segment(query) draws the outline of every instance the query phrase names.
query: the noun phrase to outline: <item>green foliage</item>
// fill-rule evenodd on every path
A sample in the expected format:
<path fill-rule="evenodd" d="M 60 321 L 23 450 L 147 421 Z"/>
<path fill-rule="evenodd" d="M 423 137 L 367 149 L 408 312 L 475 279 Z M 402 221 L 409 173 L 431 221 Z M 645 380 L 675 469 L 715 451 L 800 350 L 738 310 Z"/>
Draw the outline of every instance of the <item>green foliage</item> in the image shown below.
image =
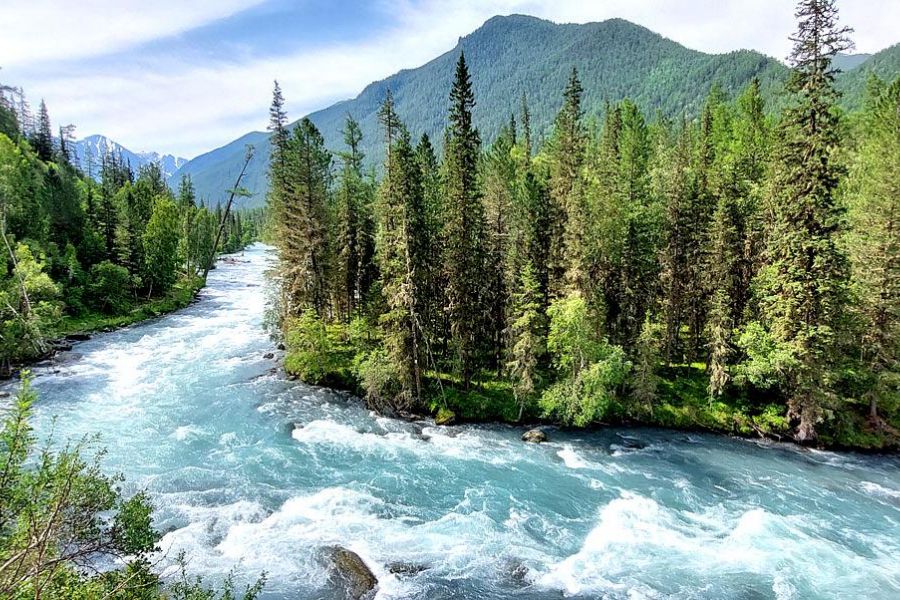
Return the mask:
<path fill-rule="evenodd" d="M 50 339 L 78 323 L 90 328 L 130 322 L 168 307 L 184 306 L 184 290 L 196 291 L 194 276 L 212 254 L 218 221 L 212 212 L 195 204 L 195 193 L 189 181 L 181 188 L 177 206 L 157 164 L 144 167 L 136 178 L 120 155 L 104 155 L 98 182 L 78 171 L 70 162 L 66 145 L 53 146 L 46 106 L 42 106 L 38 130 L 26 140 L 0 133 L 0 229 L 4 259 L 0 265 L 0 374 L 8 375 L 13 365 L 48 353 Z M 259 237 L 265 218 L 260 210 L 229 215 L 221 251 L 235 252 Z M 21 130 L 16 111 L 6 111 L 12 104 L 0 85 L 0 105 L 3 118 L 15 120 L 16 130 Z M 66 322 L 58 328 L 60 315 Z"/>
<path fill-rule="evenodd" d="M 336 357 L 335 346 L 329 335 L 326 323 L 311 309 L 307 309 L 298 316 L 289 320 L 285 326 L 285 344 L 286 348 L 285 365 L 286 371 L 299 377 L 305 381 L 314 384 L 323 383 L 329 374 L 334 371 Z"/>
<path fill-rule="evenodd" d="M 130 291 L 132 286 L 131 276 L 126 268 L 115 264 L 109 261 L 104 261 L 93 266 L 90 272 L 90 284 L 88 290 L 88 302 L 94 309 L 106 314 L 115 314 L 124 312 L 130 305 L 132 296 Z"/>
<path fill-rule="evenodd" d="M 144 250 L 144 268 L 146 283 L 151 290 L 155 289 L 159 294 L 168 290 L 177 278 L 179 233 L 179 226 L 180 222 L 178 210 L 174 202 L 167 197 L 162 196 L 155 201 L 145 230 L 142 235 Z"/>
<path fill-rule="evenodd" d="M 551 416 L 563 423 L 581 426 L 602 422 L 612 405 L 618 398 L 617 390 L 623 384 L 631 367 L 625 356 L 624 352 L 619 346 L 607 346 L 598 353 L 597 359 L 586 366 L 573 377 L 568 377 L 554 384 L 544 391 L 540 399 L 540 404 L 546 415 Z"/>
<path fill-rule="evenodd" d="M 596 336 L 596 328 L 591 322 L 585 300 L 577 293 L 552 303 L 547 312 L 550 320 L 547 347 L 560 374 L 560 380 L 544 391 L 540 399 L 540 404 L 546 415 L 554 417 L 564 423 L 582 426 L 601 421 L 618 395 L 618 390 L 632 367 L 621 347 L 612 345 Z"/>
<path fill-rule="evenodd" d="M 11 272 L 8 277 L 0 279 L 0 350 L 0 355 L 7 361 L 14 359 L 29 358 L 41 355 L 45 350 L 45 339 L 60 316 L 59 288 L 44 270 L 44 264 L 40 257 L 35 257 L 28 245 L 19 242 L 13 252 L 11 247 L 7 246 L 10 251 Z"/>

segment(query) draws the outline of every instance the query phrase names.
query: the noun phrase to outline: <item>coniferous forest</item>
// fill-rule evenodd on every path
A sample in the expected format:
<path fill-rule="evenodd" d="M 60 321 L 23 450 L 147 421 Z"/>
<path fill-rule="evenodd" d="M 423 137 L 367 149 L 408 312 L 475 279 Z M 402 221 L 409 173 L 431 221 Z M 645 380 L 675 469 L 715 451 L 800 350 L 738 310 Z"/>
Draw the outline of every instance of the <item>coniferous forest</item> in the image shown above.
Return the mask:
<path fill-rule="evenodd" d="M 217 252 L 236 252 L 258 237 L 263 220 L 262 210 L 223 213 L 223 206 L 207 207 L 197 201 L 190 178 L 183 178 L 176 193 L 168 187 L 158 164 L 152 163 L 135 172 L 117 153 L 102 156 L 95 177 L 81 171 L 73 153 L 72 126 L 63 126 L 55 136 L 47 107 L 42 101 L 36 116 L 32 114 L 21 90 L 0 86 L 0 232 L 3 238 L 0 284 L 0 370 L 8 378 L 13 365 L 50 354 L 65 335 L 122 325 L 187 305 L 203 284 L 204 269 L 212 258 L 217 232 L 222 225 Z"/>
<path fill-rule="evenodd" d="M 584 115 L 584 88 L 574 68 L 560 97 L 551 136 L 539 144 L 531 128 L 527 93 L 515 100 L 519 107 L 496 138 L 483 140 L 472 121 L 478 106 L 464 54 L 459 56 L 449 97 L 433 99 L 447 106 L 447 125 L 442 141 L 407 130 L 388 90 L 379 113 L 386 159 L 378 172 L 364 170 L 360 127 L 349 114 L 344 129 L 344 150 L 332 156 L 315 126 L 306 118 L 290 129 L 277 82 L 271 109 L 270 207 L 280 256 L 281 299 L 287 370 L 306 381 L 360 391 L 374 409 L 395 414 L 433 413 L 439 423 L 461 420 L 548 421 L 577 426 L 632 422 L 754 435 L 831 446 L 878 449 L 897 445 L 900 422 L 900 196 L 896 174 L 900 165 L 900 81 L 869 80 L 863 109 L 848 114 L 839 109 L 832 58 L 851 47 L 850 31 L 839 24 L 834 2 L 801 0 L 783 111 L 772 115 L 756 80 L 733 98 L 713 84 L 700 111 L 674 118 L 644 113 L 630 100 L 608 105 L 599 119 Z"/>

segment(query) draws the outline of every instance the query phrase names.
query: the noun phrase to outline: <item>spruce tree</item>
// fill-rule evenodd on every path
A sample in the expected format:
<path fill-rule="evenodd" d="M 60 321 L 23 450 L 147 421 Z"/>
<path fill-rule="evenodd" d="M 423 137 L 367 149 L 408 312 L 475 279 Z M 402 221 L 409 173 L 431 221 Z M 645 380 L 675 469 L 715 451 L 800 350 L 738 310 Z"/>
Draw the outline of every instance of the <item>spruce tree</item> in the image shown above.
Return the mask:
<path fill-rule="evenodd" d="M 486 267 L 489 274 L 486 290 L 487 326 L 492 348 L 492 362 L 499 372 L 503 367 L 504 332 L 506 332 L 511 291 L 515 288 L 514 266 L 511 262 L 513 255 L 511 234 L 513 205 L 517 188 L 516 165 L 512 152 L 515 145 L 513 124 L 503 130 L 484 158 L 484 171 L 483 180 L 485 212 L 487 220 Z"/>
<path fill-rule="evenodd" d="M 348 320 L 355 311 L 363 296 L 363 290 L 359 289 L 364 268 L 362 250 L 360 246 L 366 200 L 366 185 L 363 178 L 362 169 L 363 154 L 360 148 L 362 134 L 358 123 L 348 114 L 343 131 L 345 150 L 338 155 L 342 163 L 336 196 L 338 230 L 338 261 L 339 285 L 341 292 L 339 301 L 341 314 Z"/>
<path fill-rule="evenodd" d="M 452 341 L 456 356 L 457 371 L 464 389 L 468 389 L 477 368 L 479 351 L 485 341 L 483 337 L 484 266 L 485 219 L 478 179 L 478 168 L 481 141 L 472 121 L 472 111 L 476 103 L 465 57 L 461 53 L 457 62 L 454 82 L 450 97 L 449 123 L 445 136 L 444 182 L 446 205 L 446 243 L 444 259 Z"/>
<path fill-rule="evenodd" d="M 660 254 L 662 305 L 665 329 L 663 346 L 666 364 L 681 363 L 684 359 L 682 331 L 688 309 L 688 299 L 699 291 L 692 284 L 690 273 L 692 266 L 690 260 L 698 258 L 696 250 L 691 244 L 697 240 L 692 228 L 694 219 L 692 213 L 695 190 L 691 164 L 692 139 L 688 123 L 683 120 L 673 149 L 664 155 L 662 168 L 665 173 L 663 182 L 666 208 L 665 245 Z"/>
<path fill-rule="evenodd" d="M 283 283 L 286 292 L 287 314 L 298 314 L 310 307 L 321 317 L 330 317 L 332 313 L 329 274 L 332 261 L 329 244 L 328 199 L 330 180 L 331 155 L 325 147 L 323 138 L 312 122 L 304 118 L 293 131 L 287 142 L 285 157 L 284 191 L 277 199 L 275 214 L 280 249 Z"/>
<path fill-rule="evenodd" d="M 377 207 L 378 224 L 376 248 L 382 291 L 387 307 L 380 317 L 383 342 L 390 368 L 399 389 L 383 401 L 389 402 L 392 409 L 407 409 L 420 405 L 422 398 L 422 373 L 424 369 L 423 332 L 419 310 L 421 294 L 417 273 L 425 259 L 419 238 L 424 217 L 424 201 L 420 168 L 408 133 L 394 112 L 392 100 L 388 95 L 380 113 L 387 139 L 391 141 L 392 147 L 387 153 L 386 169 Z"/>
<path fill-rule="evenodd" d="M 47 162 L 51 161 L 53 157 L 53 143 L 51 123 L 46 104 L 42 98 L 39 110 L 37 127 L 31 140 L 33 148 L 41 160 Z"/>
<path fill-rule="evenodd" d="M 779 130 L 781 135 L 770 202 L 771 220 L 766 253 L 769 263 L 758 283 L 761 320 L 777 344 L 791 359 L 784 375 L 782 388 L 787 397 L 789 417 L 796 423 L 796 439 L 802 443 L 816 439 L 816 429 L 833 389 L 837 345 L 846 302 L 848 261 L 838 242 L 841 225 L 842 210 L 835 197 L 840 172 L 834 154 L 839 142 L 836 102 L 838 97 L 830 61 L 836 53 L 849 48 L 848 29 L 838 27 L 835 0 L 801 0 L 797 7 L 798 29 L 792 39 L 794 46 L 790 59 L 793 68 L 788 90 L 795 96 L 794 104 L 784 112 Z"/>
<path fill-rule="evenodd" d="M 578 180 L 584 157 L 586 139 L 582 122 L 583 111 L 582 106 L 583 88 L 577 74 L 577 70 L 573 68 L 563 95 L 563 105 L 555 120 L 549 151 L 550 165 L 550 186 L 552 205 L 550 263 L 551 287 L 552 293 L 561 293 L 566 283 L 568 273 L 574 271 L 568 278 L 576 281 L 580 280 L 583 260 L 581 242 L 585 225 Z"/>
<path fill-rule="evenodd" d="M 446 303 L 446 288 L 442 272 L 443 256 L 445 244 L 444 219 L 444 202 L 440 171 L 434 148 L 427 134 L 423 134 L 416 148 L 416 154 L 421 176 L 424 207 L 424 229 L 422 235 L 425 257 L 423 269 L 418 275 L 422 299 L 419 309 L 424 329 L 424 338 L 432 359 L 445 354 L 449 337 L 449 327 L 445 310 Z"/>

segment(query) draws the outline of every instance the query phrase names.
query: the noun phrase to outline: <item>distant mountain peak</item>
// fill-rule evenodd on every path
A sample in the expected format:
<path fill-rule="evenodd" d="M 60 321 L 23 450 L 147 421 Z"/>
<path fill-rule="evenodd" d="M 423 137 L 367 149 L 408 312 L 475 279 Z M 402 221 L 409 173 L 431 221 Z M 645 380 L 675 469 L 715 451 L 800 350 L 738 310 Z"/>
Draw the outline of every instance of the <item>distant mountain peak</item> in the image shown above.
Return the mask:
<path fill-rule="evenodd" d="M 161 154 L 155 151 L 143 152 L 135 152 L 101 134 L 92 134 L 74 142 L 73 149 L 77 162 L 83 171 L 97 177 L 103 156 L 110 154 L 118 154 L 128 163 L 135 172 L 145 165 L 152 163 L 159 163 L 165 178 L 169 178 L 189 160 L 169 154 Z"/>

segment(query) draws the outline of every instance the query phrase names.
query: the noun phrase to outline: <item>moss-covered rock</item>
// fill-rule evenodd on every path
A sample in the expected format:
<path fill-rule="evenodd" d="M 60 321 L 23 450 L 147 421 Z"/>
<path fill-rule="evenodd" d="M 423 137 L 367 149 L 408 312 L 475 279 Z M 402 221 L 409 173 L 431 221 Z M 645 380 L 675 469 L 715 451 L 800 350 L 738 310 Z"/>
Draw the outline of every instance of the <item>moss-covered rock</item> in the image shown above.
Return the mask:
<path fill-rule="evenodd" d="M 454 423 L 456 419 L 456 414 L 452 410 L 442 407 L 436 412 L 435 418 L 435 424 L 440 426 L 449 425 Z"/>
<path fill-rule="evenodd" d="M 524 433 L 521 438 L 524 441 L 530 443 L 542 443 L 548 441 L 548 437 L 545 432 L 545 431 L 539 428 L 535 428 Z"/>

